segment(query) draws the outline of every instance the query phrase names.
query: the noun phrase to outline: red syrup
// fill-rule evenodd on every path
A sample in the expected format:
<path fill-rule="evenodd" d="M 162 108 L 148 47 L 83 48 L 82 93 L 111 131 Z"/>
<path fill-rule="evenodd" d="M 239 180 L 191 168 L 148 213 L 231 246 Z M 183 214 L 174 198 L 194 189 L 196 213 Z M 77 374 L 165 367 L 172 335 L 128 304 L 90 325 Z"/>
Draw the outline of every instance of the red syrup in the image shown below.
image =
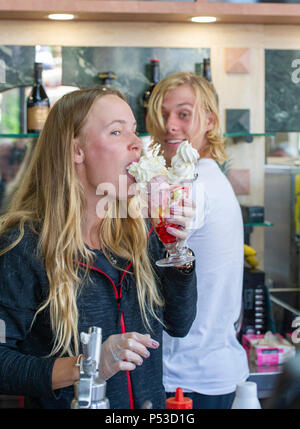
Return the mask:
<path fill-rule="evenodd" d="M 164 244 L 173 243 L 177 241 L 176 237 L 175 237 L 167 232 L 166 229 L 166 228 L 171 227 L 176 229 L 180 229 L 182 227 L 179 225 L 177 225 L 170 223 L 167 222 L 160 217 L 160 222 L 157 224 L 155 229 L 160 239 Z"/>

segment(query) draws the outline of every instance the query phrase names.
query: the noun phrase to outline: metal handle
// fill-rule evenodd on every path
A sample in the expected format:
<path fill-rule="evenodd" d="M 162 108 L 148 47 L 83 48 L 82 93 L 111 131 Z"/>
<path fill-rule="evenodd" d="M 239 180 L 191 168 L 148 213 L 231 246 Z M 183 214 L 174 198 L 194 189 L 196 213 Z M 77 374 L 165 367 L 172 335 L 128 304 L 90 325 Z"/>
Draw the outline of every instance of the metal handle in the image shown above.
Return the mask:
<path fill-rule="evenodd" d="M 83 356 L 81 360 L 80 371 L 80 379 L 75 384 L 75 397 L 70 408 L 80 408 L 84 409 L 93 408 L 109 408 L 109 402 L 105 396 L 106 386 L 106 382 L 99 377 L 99 370 L 101 354 L 102 332 L 101 328 L 93 326 L 89 328 L 88 333 L 82 332 L 80 338 L 82 346 Z"/>

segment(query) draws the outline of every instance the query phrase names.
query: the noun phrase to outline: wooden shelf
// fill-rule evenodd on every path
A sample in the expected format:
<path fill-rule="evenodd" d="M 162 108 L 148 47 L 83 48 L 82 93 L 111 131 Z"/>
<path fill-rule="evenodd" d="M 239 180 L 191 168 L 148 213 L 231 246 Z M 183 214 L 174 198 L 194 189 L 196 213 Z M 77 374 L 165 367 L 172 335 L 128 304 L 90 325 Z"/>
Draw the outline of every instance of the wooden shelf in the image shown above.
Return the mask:
<path fill-rule="evenodd" d="M 47 20 L 47 13 L 72 13 L 77 16 L 76 21 L 124 21 L 147 22 L 190 22 L 190 18 L 197 15 L 214 16 L 218 18 L 217 22 L 225 23 L 283 24 L 300 24 L 300 4 L 258 3 L 253 4 L 213 3 L 206 0 L 195 0 L 194 2 L 150 1 L 110 0 L 49 0 L 45 1 L 35 0 L 26 1 L 22 0 L 0 0 L 0 20 L 14 19 L 23 20 Z"/>

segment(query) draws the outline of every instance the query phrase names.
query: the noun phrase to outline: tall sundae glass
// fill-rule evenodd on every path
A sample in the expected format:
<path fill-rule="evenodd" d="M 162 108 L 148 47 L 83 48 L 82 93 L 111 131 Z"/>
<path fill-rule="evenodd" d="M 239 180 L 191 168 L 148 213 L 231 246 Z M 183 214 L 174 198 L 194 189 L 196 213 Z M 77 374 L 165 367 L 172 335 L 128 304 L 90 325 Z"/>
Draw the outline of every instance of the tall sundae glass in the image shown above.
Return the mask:
<path fill-rule="evenodd" d="M 144 186 L 146 185 L 150 196 L 149 200 L 151 221 L 160 240 L 164 245 L 168 253 L 166 258 L 156 261 L 156 265 L 164 267 L 167 266 L 181 266 L 193 261 L 196 258 L 188 253 L 188 248 L 184 240 L 179 240 L 173 235 L 168 232 L 169 227 L 180 229 L 183 227 L 172 222 L 172 218 L 183 213 L 184 207 L 184 200 L 191 200 L 192 190 L 192 183 L 196 177 L 194 173 L 195 165 L 199 157 L 198 153 L 188 141 L 184 141 L 178 148 L 175 156 L 172 158 L 170 167 L 166 169 L 164 157 L 158 155 L 159 150 L 159 146 L 156 147 L 152 156 L 141 157 L 140 162 L 131 164 L 128 169 L 129 173 L 134 176 L 137 182 Z"/>

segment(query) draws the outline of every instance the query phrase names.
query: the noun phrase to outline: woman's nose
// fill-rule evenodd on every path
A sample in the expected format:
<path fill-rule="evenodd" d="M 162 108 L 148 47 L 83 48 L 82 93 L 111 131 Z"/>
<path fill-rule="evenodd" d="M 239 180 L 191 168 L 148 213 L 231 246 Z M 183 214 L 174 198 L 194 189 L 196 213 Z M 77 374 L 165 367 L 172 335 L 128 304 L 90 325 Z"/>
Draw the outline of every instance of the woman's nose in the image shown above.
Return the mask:
<path fill-rule="evenodd" d="M 142 148 L 142 143 L 140 139 L 137 135 L 134 134 L 133 140 L 130 147 L 131 149 L 132 150 L 141 152 Z"/>

